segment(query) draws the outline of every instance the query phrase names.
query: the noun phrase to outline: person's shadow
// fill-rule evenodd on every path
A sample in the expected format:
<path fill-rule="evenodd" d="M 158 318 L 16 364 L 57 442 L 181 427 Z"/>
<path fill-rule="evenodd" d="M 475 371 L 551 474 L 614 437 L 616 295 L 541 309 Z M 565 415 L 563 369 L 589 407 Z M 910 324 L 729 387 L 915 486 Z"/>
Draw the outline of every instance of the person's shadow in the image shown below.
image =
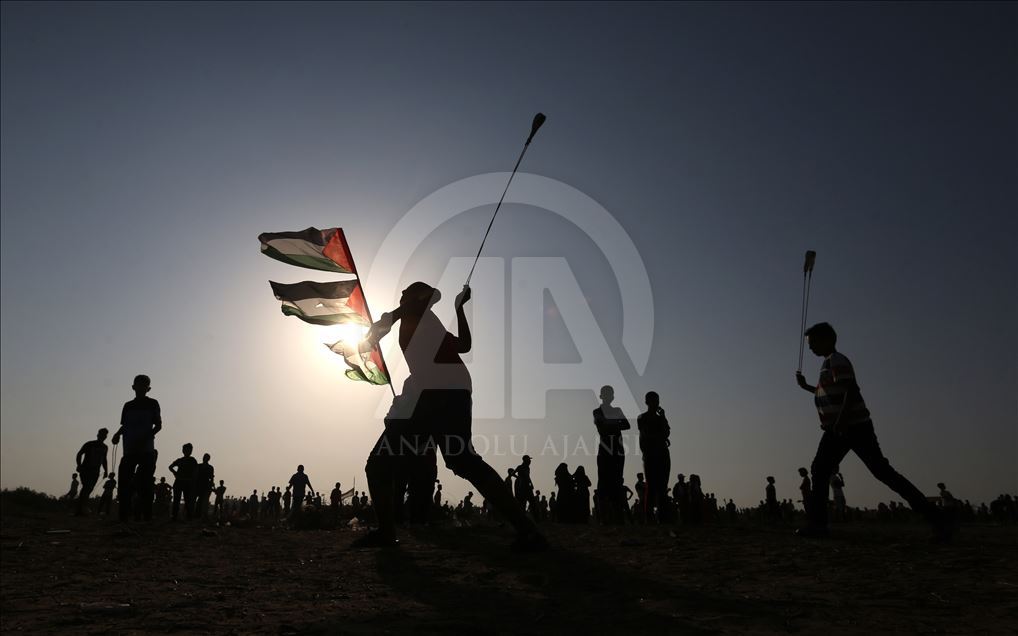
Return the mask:
<path fill-rule="evenodd" d="M 719 627 L 698 619 L 711 616 L 753 615 L 755 625 L 768 624 L 779 631 L 785 627 L 782 611 L 761 601 L 711 595 L 699 589 L 674 583 L 661 583 L 592 556 L 557 546 L 547 552 L 519 554 L 507 549 L 504 533 L 493 529 L 474 528 L 461 532 L 439 529 L 418 528 L 411 531 L 415 546 L 375 552 L 375 564 L 383 584 L 402 600 L 424 607 L 417 612 L 395 607 L 387 619 L 375 616 L 374 626 L 393 632 L 476 633 L 580 632 L 595 633 L 717 633 Z M 351 628 L 350 623 L 327 619 L 311 627 L 317 634 Z"/>

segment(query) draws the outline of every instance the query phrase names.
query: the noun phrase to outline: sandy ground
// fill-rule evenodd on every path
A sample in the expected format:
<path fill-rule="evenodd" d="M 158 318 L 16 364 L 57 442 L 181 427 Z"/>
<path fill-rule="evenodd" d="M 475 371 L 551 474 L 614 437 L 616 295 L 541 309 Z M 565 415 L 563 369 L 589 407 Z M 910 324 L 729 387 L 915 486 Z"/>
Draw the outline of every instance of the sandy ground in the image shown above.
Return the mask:
<path fill-rule="evenodd" d="M 136 633 L 147 632 L 226 633 L 592 633 L 957 633 L 1018 634 L 1018 529 L 969 525 L 952 545 L 933 545 L 922 526 L 865 524 L 836 527 L 834 539 L 800 541 L 783 529 L 721 524 L 699 528 L 546 526 L 554 548 L 548 553 L 519 555 L 508 551 L 509 531 L 497 527 L 427 528 L 404 531 L 402 548 L 388 551 L 350 551 L 353 531 L 297 531 L 268 527 L 202 529 L 199 524 L 120 524 L 93 518 L 69 518 L 64 513 L 4 511 L 1 519 L 0 628 L 4 632 Z"/>

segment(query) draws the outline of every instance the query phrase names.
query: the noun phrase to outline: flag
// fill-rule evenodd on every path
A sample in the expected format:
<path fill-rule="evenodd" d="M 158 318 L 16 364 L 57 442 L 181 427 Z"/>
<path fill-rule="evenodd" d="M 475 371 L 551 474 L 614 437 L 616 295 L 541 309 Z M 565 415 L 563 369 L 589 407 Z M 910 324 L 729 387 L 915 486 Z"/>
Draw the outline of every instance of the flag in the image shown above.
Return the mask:
<path fill-rule="evenodd" d="M 298 232 L 261 233 L 259 237 L 262 253 L 272 258 L 288 264 L 311 269 L 355 275 L 357 279 L 337 282 L 322 282 L 306 281 L 290 284 L 269 281 L 275 297 L 282 302 L 281 310 L 284 315 L 295 316 L 310 324 L 327 326 L 340 324 L 370 326 L 371 321 L 363 291 L 343 230 L 339 228 L 318 229 L 311 227 Z M 345 373 L 348 378 L 377 385 L 389 384 L 388 372 L 378 347 L 362 350 L 364 343 L 351 344 L 342 340 L 327 346 L 330 350 L 342 356 L 349 368 Z"/>
<path fill-rule="evenodd" d="M 336 282 L 319 282 L 307 281 L 291 284 L 286 284 L 269 281 L 275 297 L 282 302 L 281 310 L 284 315 L 295 316 L 306 322 L 317 325 L 353 324 L 370 325 L 365 299 L 358 280 L 349 280 Z"/>
<path fill-rule="evenodd" d="M 311 269 L 350 274 L 356 274 L 353 260 L 342 228 L 330 228 L 322 230 L 311 227 L 302 231 L 294 232 L 263 233 L 259 235 L 262 253 L 270 257 L 288 264 Z"/>
<path fill-rule="evenodd" d="M 351 380 L 368 382 L 377 385 L 384 385 L 389 383 L 386 366 L 377 347 L 362 351 L 361 347 L 364 343 L 356 344 L 341 340 L 330 345 L 326 344 L 329 349 L 335 353 L 342 356 L 349 367 L 345 374 Z"/>

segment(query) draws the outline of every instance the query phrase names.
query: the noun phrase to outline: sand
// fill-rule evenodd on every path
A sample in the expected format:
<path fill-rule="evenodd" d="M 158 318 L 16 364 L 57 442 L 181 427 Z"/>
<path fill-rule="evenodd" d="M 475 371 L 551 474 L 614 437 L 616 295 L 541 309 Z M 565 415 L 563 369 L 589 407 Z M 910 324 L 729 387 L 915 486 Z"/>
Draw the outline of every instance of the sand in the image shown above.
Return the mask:
<path fill-rule="evenodd" d="M 796 539 L 786 528 L 717 524 L 693 529 L 645 526 L 615 527 L 545 525 L 554 549 L 547 553 L 518 555 L 508 550 L 510 532 L 494 526 L 406 529 L 399 550 L 347 550 L 355 531 L 299 531 L 263 526 L 225 528 L 191 523 L 120 524 L 105 519 L 68 517 L 65 513 L 3 510 L 0 537 L 0 628 L 3 632 L 134 633 L 514 633 L 875 633 L 1018 633 L 1018 531 L 1015 527 L 967 526 L 952 545 L 932 544 L 923 526 L 869 523 L 835 526 L 833 538 L 824 541 Z"/>

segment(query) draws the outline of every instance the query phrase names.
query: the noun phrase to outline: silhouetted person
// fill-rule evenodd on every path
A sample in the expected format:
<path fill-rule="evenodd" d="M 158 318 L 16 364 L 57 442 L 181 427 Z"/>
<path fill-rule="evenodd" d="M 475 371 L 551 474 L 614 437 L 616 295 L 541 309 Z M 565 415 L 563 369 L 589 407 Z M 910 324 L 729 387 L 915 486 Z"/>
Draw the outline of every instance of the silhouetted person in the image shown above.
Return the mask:
<path fill-rule="evenodd" d="M 136 398 L 124 404 L 120 426 L 111 439 L 116 446 L 122 435 L 124 442 L 123 455 L 116 472 L 121 476 L 118 491 L 120 521 L 128 521 L 131 515 L 132 499 L 137 495 L 141 514 L 147 521 L 152 518 L 154 475 L 157 455 L 154 445 L 154 437 L 162 428 L 160 407 L 157 401 L 146 396 L 152 387 L 148 375 L 137 375 L 132 385 Z"/>
<path fill-rule="evenodd" d="M 670 428 L 663 408 L 660 407 L 660 400 L 657 392 L 651 391 L 646 394 L 645 399 L 648 411 L 638 416 L 639 440 L 647 482 L 646 505 L 660 516 L 660 510 L 668 493 L 667 484 L 671 469 L 669 447 Z"/>
<path fill-rule="evenodd" d="M 714 493 L 710 493 L 705 500 L 708 516 L 710 520 L 715 520 L 719 519 L 719 510 L 716 497 Z"/>
<path fill-rule="evenodd" d="M 516 500 L 522 509 L 529 510 L 532 516 L 536 519 L 536 503 L 533 483 L 530 470 L 532 458 L 528 455 L 523 455 L 521 462 L 514 471 L 515 480 L 514 487 L 514 495 Z"/>
<path fill-rule="evenodd" d="M 937 484 L 941 505 L 945 508 L 954 508 L 958 506 L 958 501 L 947 489 L 945 484 L 942 482 Z M 84 486 L 84 478 L 82 482 Z"/>
<path fill-rule="evenodd" d="M 342 505 L 342 495 L 341 484 L 340 482 L 336 482 L 334 487 L 330 493 L 330 507 L 337 515 Z"/>
<path fill-rule="evenodd" d="M 155 504 L 161 512 L 166 513 L 169 508 L 172 496 L 172 488 L 166 481 L 165 477 L 161 477 L 159 483 L 154 486 L 155 498 Z"/>
<path fill-rule="evenodd" d="M 102 470 L 104 479 L 108 475 L 107 458 L 107 447 L 104 443 L 109 431 L 105 428 L 100 428 L 97 433 L 96 439 L 85 443 L 78 452 L 76 456 L 77 471 L 81 478 L 81 490 L 77 502 L 76 515 L 84 515 L 86 511 L 85 506 L 99 478 L 99 471 Z"/>
<path fill-rule="evenodd" d="M 281 502 L 282 494 L 280 487 L 278 486 L 270 488 L 269 499 L 270 512 L 273 518 L 278 520 L 280 518 L 282 510 Z"/>
<path fill-rule="evenodd" d="M 194 506 L 198 472 L 198 463 L 192 456 L 193 444 L 187 443 L 182 446 L 183 456 L 175 460 L 169 466 L 170 473 L 174 476 L 173 491 L 173 499 L 171 515 L 172 520 L 177 521 L 181 499 L 183 498 L 187 520 L 191 520 L 194 515 Z"/>
<path fill-rule="evenodd" d="M 442 297 L 439 291 L 424 283 L 417 281 L 404 290 L 399 307 L 386 314 L 370 330 L 366 346 L 372 347 L 399 321 L 399 343 L 411 374 L 385 420 L 385 429 L 369 456 L 366 471 L 379 526 L 378 530 L 357 541 L 356 546 L 396 546 L 393 510 L 393 483 L 402 441 L 406 436 L 423 435 L 431 437 L 441 449 L 445 463 L 453 473 L 470 481 L 483 497 L 516 528 L 519 536 L 515 545 L 523 549 L 538 549 L 547 545 L 534 525 L 506 489 L 500 477 L 477 453 L 471 442 L 472 380 L 460 356 L 471 350 L 472 338 L 463 306 L 470 298 L 470 289 L 465 286 L 454 302 L 458 325 L 456 337 L 447 331 L 431 308 Z"/>
<path fill-rule="evenodd" d="M 606 384 L 600 391 L 601 405 L 593 411 L 593 418 L 599 437 L 597 463 L 598 475 L 597 479 L 598 503 L 604 519 L 608 522 L 621 522 L 626 515 L 627 506 L 623 494 L 624 482 L 623 478 L 625 458 L 625 450 L 622 438 L 622 432 L 631 428 L 621 409 L 612 405 L 614 398 L 614 388 Z"/>
<path fill-rule="evenodd" d="M 79 490 L 79 485 L 80 485 L 77 473 L 72 473 L 72 481 L 70 485 L 68 493 L 66 494 L 64 498 L 69 501 L 73 501 L 77 498 Z"/>
<path fill-rule="evenodd" d="M 214 511 L 217 519 L 221 519 L 222 517 L 224 501 L 224 496 L 227 489 L 224 484 L 224 480 L 220 480 L 218 486 L 215 490 Z"/>
<path fill-rule="evenodd" d="M 251 494 L 248 498 L 248 502 L 249 514 L 252 520 L 259 518 L 259 501 L 256 488 L 254 489 Z"/>
<path fill-rule="evenodd" d="M 542 509 L 541 505 L 542 495 L 540 490 L 535 490 L 531 508 L 532 515 L 535 521 L 540 522 L 544 521 L 545 517 L 545 509 Z"/>
<path fill-rule="evenodd" d="M 306 492 L 310 493 L 313 489 L 310 483 L 309 478 L 304 471 L 304 465 L 297 466 L 297 472 L 293 474 L 288 483 L 292 489 L 292 494 L 293 498 L 291 512 L 291 517 L 300 514 L 302 506 L 304 502 Z"/>
<path fill-rule="evenodd" d="M 692 473 L 689 477 L 688 488 L 689 498 L 688 511 L 689 523 L 693 525 L 698 525 L 702 523 L 704 510 L 704 496 L 701 485 L 701 480 L 699 476 Z"/>
<path fill-rule="evenodd" d="M 811 498 L 812 486 L 808 471 L 803 467 L 799 467 L 798 473 L 802 479 L 800 485 L 801 500 L 804 510 L 809 511 L 809 506 L 812 505 Z M 826 499 L 824 504 L 826 507 Z"/>
<path fill-rule="evenodd" d="M 440 508 L 442 504 L 442 485 L 437 483 L 433 502 L 436 510 Z"/>
<path fill-rule="evenodd" d="M 99 504 L 97 514 L 102 515 L 107 515 L 111 514 L 112 502 L 116 485 L 115 473 L 109 473 L 107 478 L 103 485 Z"/>
<path fill-rule="evenodd" d="M 196 496 L 195 513 L 199 519 L 205 519 L 207 515 L 207 511 L 209 502 L 209 498 L 215 487 L 215 478 L 214 467 L 209 463 L 211 458 L 210 454 L 205 453 L 201 464 L 197 466 L 195 492 Z"/>
<path fill-rule="evenodd" d="M 632 510 L 630 502 L 634 497 L 634 491 L 627 485 L 623 482 L 622 487 L 622 495 L 623 495 L 621 503 L 622 507 L 621 509 L 625 520 L 631 522 L 633 519 Z"/>
<path fill-rule="evenodd" d="M 556 512 L 557 520 L 562 522 L 571 523 L 578 521 L 579 509 L 576 493 L 576 486 L 572 475 L 569 471 L 567 464 L 563 462 L 559 464 L 554 473 L 554 479 L 557 489 Z"/>
<path fill-rule="evenodd" d="M 679 473 L 675 484 L 672 489 L 672 496 L 678 509 L 680 522 L 684 524 L 688 523 L 689 517 L 689 488 L 684 474 Z"/>
<path fill-rule="evenodd" d="M 845 483 L 839 467 L 835 467 L 830 482 L 833 495 L 834 504 L 835 518 L 840 521 L 844 521 L 847 516 L 847 503 L 844 491 Z"/>
<path fill-rule="evenodd" d="M 634 505 L 634 511 L 640 522 L 642 523 L 646 521 L 648 510 L 648 487 L 643 472 L 637 473 L 637 480 L 635 486 L 635 491 L 637 495 L 637 501 Z"/>
<path fill-rule="evenodd" d="M 827 534 L 828 511 L 827 504 L 830 476 L 849 451 L 854 451 L 874 476 L 906 500 L 915 511 L 925 516 L 932 525 L 939 538 L 948 538 L 951 529 L 940 517 L 937 510 L 915 486 L 892 468 L 880 449 L 871 418 L 856 380 L 853 367 L 848 358 L 835 349 L 837 334 L 829 323 L 818 323 L 805 331 L 809 349 L 816 355 L 824 359 L 817 386 L 810 386 L 800 372 L 795 375 L 799 386 L 814 395 L 814 401 L 819 414 L 823 433 L 811 469 L 814 487 L 812 493 L 813 505 L 807 507 L 810 523 L 799 532 L 805 536 L 823 536 Z"/>
<path fill-rule="evenodd" d="M 583 466 L 578 466 L 573 474 L 573 479 L 576 490 L 577 508 L 578 521 L 582 523 L 588 523 L 591 515 L 590 488 L 592 484 L 589 478 L 586 474 Z"/>
<path fill-rule="evenodd" d="M 284 507 L 283 511 L 285 516 L 289 516 L 291 512 L 291 501 L 293 496 L 291 490 L 291 486 L 287 484 L 285 491 L 282 496 Z"/>
<path fill-rule="evenodd" d="M 775 478 L 772 476 L 768 476 L 766 489 L 765 488 L 766 496 L 765 500 L 768 516 L 773 519 L 777 519 L 781 516 L 779 504 L 776 495 Z"/>

